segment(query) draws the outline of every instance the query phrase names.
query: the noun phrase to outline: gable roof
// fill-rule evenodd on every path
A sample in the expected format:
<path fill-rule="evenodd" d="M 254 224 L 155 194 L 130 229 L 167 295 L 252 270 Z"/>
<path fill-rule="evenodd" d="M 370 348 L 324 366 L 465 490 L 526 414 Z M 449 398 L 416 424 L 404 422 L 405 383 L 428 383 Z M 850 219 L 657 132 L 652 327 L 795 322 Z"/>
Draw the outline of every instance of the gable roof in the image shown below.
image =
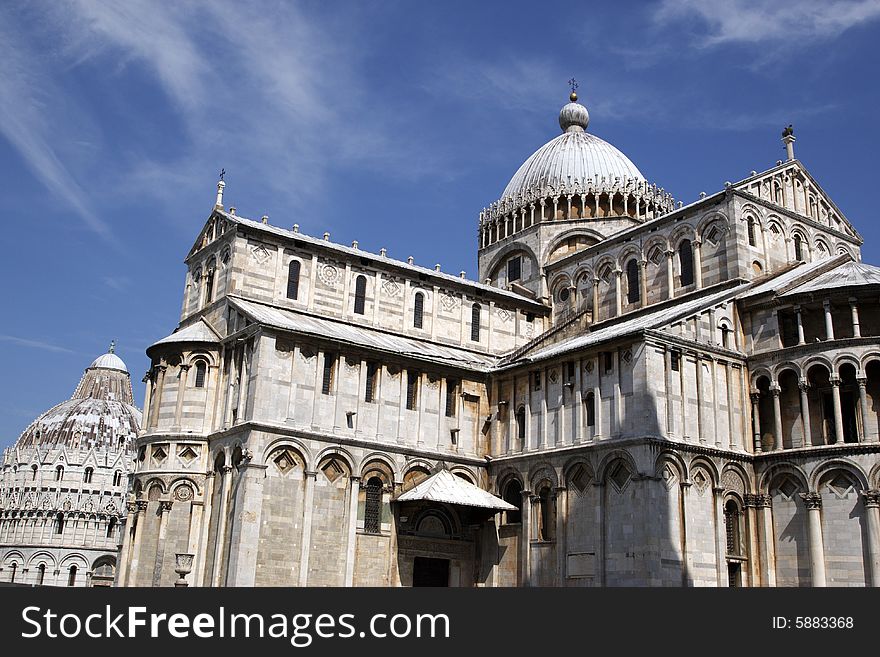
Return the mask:
<path fill-rule="evenodd" d="M 880 268 L 866 264 L 852 261 L 848 261 L 831 270 L 825 272 L 806 282 L 786 291 L 783 295 L 793 295 L 824 290 L 876 285 L 880 285 Z"/>
<path fill-rule="evenodd" d="M 155 342 L 148 347 L 148 351 L 154 347 L 165 344 L 173 344 L 190 342 L 207 343 L 216 343 L 220 341 L 220 336 L 202 316 L 196 322 L 185 327 L 176 329 L 173 333 Z"/>

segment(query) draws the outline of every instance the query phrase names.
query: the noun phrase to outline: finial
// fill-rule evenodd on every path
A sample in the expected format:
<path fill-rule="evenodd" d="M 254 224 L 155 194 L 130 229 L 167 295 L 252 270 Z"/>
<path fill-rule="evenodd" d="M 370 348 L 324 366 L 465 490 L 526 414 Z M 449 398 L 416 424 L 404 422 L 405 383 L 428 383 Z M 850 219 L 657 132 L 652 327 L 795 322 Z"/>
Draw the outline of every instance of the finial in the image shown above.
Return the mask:
<path fill-rule="evenodd" d="M 115 353 L 115 350 L 116 342 L 114 338 L 109 345 L 108 353 L 113 354 Z"/>
<path fill-rule="evenodd" d="M 789 124 L 782 132 L 782 140 L 785 146 L 787 153 L 787 160 L 791 161 L 795 159 L 794 152 L 794 148 L 793 144 L 795 140 L 793 128 L 793 124 Z"/>
<path fill-rule="evenodd" d="M 298 233 L 299 231 L 299 224 L 294 224 L 292 228 L 292 232 L 294 233 Z"/>
<path fill-rule="evenodd" d="M 217 192 L 215 204 L 215 208 L 222 209 L 223 207 L 223 193 L 225 186 L 224 178 L 225 176 L 225 169 L 221 169 L 217 186 Z"/>
<path fill-rule="evenodd" d="M 407 264 L 412 265 L 414 264 L 414 257 L 412 256 L 408 256 L 407 260 Z"/>
<path fill-rule="evenodd" d="M 261 218 L 261 220 L 262 224 L 267 225 L 268 223 L 269 218 L 268 215 L 263 215 Z"/>
<path fill-rule="evenodd" d="M 386 257 L 387 255 L 387 250 L 385 247 L 381 247 L 379 252 L 381 257 Z"/>
<path fill-rule="evenodd" d="M 359 243 L 357 240 L 353 240 L 352 243 L 352 248 L 354 249 L 358 249 L 359 247 Z"/>
<path fill-rule="evenodd" d="M 434 267 L 435 271 L 440 272 L 441 270 L 441 264 L 437 263 Z"/>
<path fill-rule="evenodd" d="M 330 232 L 324 232 L 323 237 L 324 241 L 329 241 L 330 239 Z"/>
<path fill-rule="evenodd" d="M 578 98 L 576 91 L 579 85 L 576 79 L 573 76 L 568 82 L 571 89 L 570 98 L 569 96 L 571 102 L 576 102 Z"/>

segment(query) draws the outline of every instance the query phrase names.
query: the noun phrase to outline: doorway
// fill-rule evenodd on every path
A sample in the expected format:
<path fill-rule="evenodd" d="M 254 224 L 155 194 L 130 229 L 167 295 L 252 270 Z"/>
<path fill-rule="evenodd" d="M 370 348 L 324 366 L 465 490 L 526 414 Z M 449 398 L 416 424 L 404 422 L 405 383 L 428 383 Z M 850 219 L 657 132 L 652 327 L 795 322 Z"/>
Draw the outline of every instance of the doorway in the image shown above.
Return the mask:
<path fill-rule="evenodd" d="M 413 584 L 414 587 L 449 587 L 449 577 L 450 563 L 448 559 L 443 559 L 423 557 L 414 557 Z"/>

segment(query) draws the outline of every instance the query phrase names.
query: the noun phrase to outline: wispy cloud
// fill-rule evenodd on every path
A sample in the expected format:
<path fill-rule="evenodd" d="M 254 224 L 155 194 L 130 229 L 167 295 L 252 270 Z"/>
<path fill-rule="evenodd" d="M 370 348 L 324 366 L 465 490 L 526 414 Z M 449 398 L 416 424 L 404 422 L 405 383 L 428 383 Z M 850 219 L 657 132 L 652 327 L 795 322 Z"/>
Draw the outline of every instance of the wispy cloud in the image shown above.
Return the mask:
<path fill-rule="evenodd" d="M 788 46 L 809 46 L 819 39 L 834 39 L 849 29 L 880 18 L 880 0 L 799 0 L 795 3 L 780 2 L 776 0 L 727 0 L 721 3 L 714 0 L 663 0 L 653 15 L 658 24 L 666 26 L 675 21 L 697 19 L 702 24 L 695 41 L 698 46 L 710 47 L 733 43 L 752 43 L 769 42 L 773 47 Z"/>
<path fill-rule="evenodd" d="M 116 291 L 125 291 L 131 286 L 132 282 L 130 278 L 126 276 L 105 276 L 103 280 L 105 285 Z"/>
<path fill-rule="evenodd" d="M 5 334 L 0 334 L 0 342 L 7 342 L 19 346 L 38 349 L 59 353 L 75 353 L 73 350 L 49 343 L 35 340 L 27 339 Z"/>
<path fill-rule="evenodd" d="M 63 119 L 60 124 L 49 109 L 52 97 L 57 95 L 52 80 L 33 64 L 29 48 L 11 29 L 12 22 L 0 12 L 0 95 L 4 100 L 0 105 L 0 133 L 17 151 L 27 166 L 49 191 L 68 205 L 86 226 L 110 242 L 116 244 L 108 225 L 97 216 L 87 195 L 62 161 L 53 145 L 64 128 Z"/>

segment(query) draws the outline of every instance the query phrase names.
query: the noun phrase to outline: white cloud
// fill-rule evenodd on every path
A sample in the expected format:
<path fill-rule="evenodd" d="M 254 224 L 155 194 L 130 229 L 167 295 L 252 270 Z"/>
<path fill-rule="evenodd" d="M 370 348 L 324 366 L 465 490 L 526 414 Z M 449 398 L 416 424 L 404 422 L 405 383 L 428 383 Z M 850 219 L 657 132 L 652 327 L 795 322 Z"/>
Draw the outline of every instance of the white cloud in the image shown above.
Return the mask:
<path fill-rule="evenodd" d="M 720 2 L 713 0 L 663 0 L 654 14 L 655 21 L 665 26 L 682 19 L 698 18 L 708 28 L 697 39 L 698 45 L 709 47 L 732 43 L 768 43 L 775 48 L 784 45 L 796 47 L 810 45 L 813 40 L 836 38 L 848 29 L 880 18 L 880 0 L 802 0 L 792 3 L 775 0 L 727 0 Z"/>
<path fill-rule="evenodd" d="M 27 339 L 5 334 L 0 334 L 0 342 L 7 342 L 19 346 L 39 349 L 52 352 L 61 353 L 75 353 L 72 350 L 49 343 L 35 340 Z"/>
<path fill-rule="evenodd" d="M 52 97 L 58 94 L 52 80 L 33 64 L 34 59 L 26 44 L 11 30 L 11 20 L 0 20 L 0 95 L 4 100 L 0 105 L 0 132 L 17 151 L 27 166 L 49 191 L 68 205 L 89 228 L 115 245 L 109 226 L 97 216 L 87 195 L 60 158 L 54 145 L 58 136 L 59 122 L 50 109 Z M 63 133 L 63 116 L 60 125 Z"/>

